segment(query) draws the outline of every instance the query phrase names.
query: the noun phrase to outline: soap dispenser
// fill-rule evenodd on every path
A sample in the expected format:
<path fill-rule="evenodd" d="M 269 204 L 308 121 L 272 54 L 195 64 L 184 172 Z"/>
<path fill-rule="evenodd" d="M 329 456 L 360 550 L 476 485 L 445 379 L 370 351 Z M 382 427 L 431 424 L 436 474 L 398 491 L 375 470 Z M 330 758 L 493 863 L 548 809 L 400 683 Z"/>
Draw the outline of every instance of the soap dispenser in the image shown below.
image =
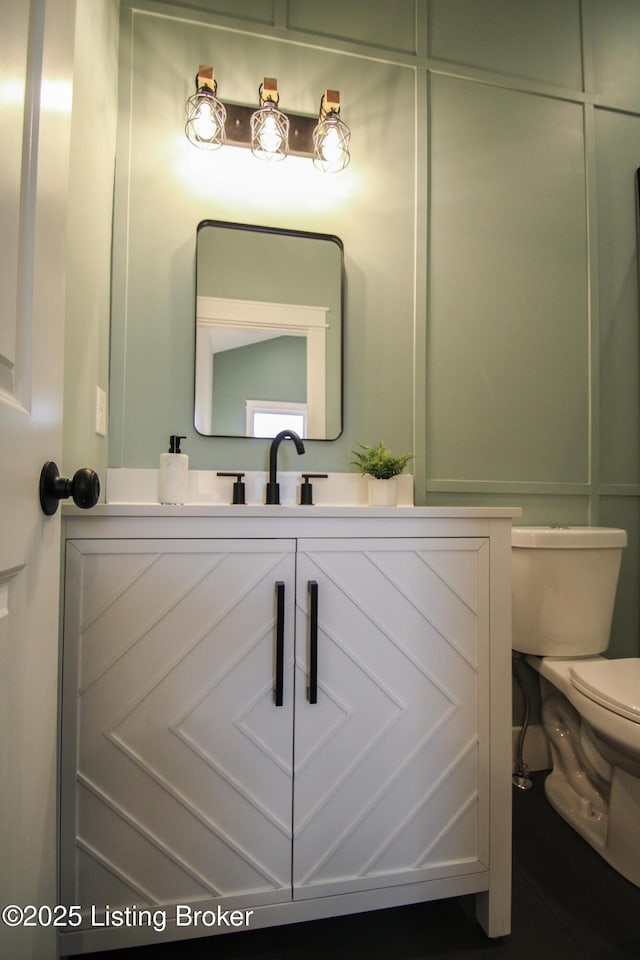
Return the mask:
<path fill-rule="evenodd" d="M 169 451 L 160 455 L 158 481 L 158 496 L 160 504 L 184 504 L 188 498 L 188 468 L 189 460 L 188 456 L 180 452 L 180 441 L 186 437 L 171 434 Z"/>

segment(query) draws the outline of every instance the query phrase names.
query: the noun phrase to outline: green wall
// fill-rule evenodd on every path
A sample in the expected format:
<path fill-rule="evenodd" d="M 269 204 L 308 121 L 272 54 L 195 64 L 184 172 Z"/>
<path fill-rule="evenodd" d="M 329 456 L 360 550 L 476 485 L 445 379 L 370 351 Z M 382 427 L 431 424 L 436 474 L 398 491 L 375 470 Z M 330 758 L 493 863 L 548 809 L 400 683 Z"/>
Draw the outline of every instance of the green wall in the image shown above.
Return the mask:
<path fill-rule="evenodd" d="M 233 433 L 241 437 L 246 431 L 246 399 L 305 403 L 307 398 L 306 371 L 306 343 L 303 338 L 292 336 L 281 336 L 272 339 L 216 353 L 213 359 L 213 430 L 226 434 Z"/>
<path fill-rule="evenodd" d="M 640 155 L 640 3 L 629 0 L 332 0 L 194 0 L 190 5 L 150 2 L 122 3 L 119 121 L 114 227 L 110 465 L 154 467 L 169 433 L 186 434 L 192 467 L 263 469 L 268 445 L 261 441 L 200 439 L 192 426 L 193 310 L 196 225 L 204 217 L 336 234 L 344 243 L 346 280 L 345 429 L 338 442 L 308 444 L 308 469 L 346 470 L 356 441 L 384 440 L 398 452 L 415 451 L 416 502 L 515 504 L 530 523 L 615 524 L 628 530 L 630 541 L 623 565 L 611 650 L 617 657 L 640 653 L 638 526 L 640 498 L 640 400 L 635 172 Z M 199 63 L 214 63 L 220 99 L 253 104 L 262 75 L 278 76 L 282 109 L 314 114 L 324 87 L 341 89 L 344 119 L 352 129 L 352 164 L 340 177 L 323 177 L 291 157 L 282 166 L 260 165 L 245 151 L 235 150 L 233 162 L 194 150 L 182 134 L 183 107 Z"/>
<path fill-rule="evenodd" d="M 117 87 L 119 32 L 119 0 L 78 0 L 74 52 L 74 72 L 70 156 L 70 180 L 66 238 L 66 303 L 65 362 L 62 475 L 72 477 L 78 468 L 88 466 L 96 470 L 103 480 L 108 462 L 108 440 L 95 433 L 96 386 L 109 393 L 109 341 L 111 298 L 111 238 L 117 109 Z"/>
<path fill-rule="evenodd" d="M 309 471 L 348 470 L 355 441 L 374 442 L 382 436 L 401 451 L 413 449 L 413 385 L 415 309 L 416 162 L 416 77 L 414 67 L 332 49 L 297 31 L 295 41 L 277 30 L 217 16 L 181 19 L 173 7 L 145 3 L 122 11 L 119 124 L 114 225 L 110 465 L 154 467 L 170 433 L 187 435 L 183 446 L 193 467 L 219 469 L 261 469 L 266 465 L 268 441 L 198 437 L 193 424 L 194 285 L 196 227 L 204 218 L 337 235 L 344 243 L 346 340 L 345 358 L 346 410 L 343 435 L 335 442 L 308 442 L 304 465 Z M 213 154 L 196 150 L 184 137 L 184 102 L 194 89 L 194 76 L 200 63 L 214 63 L 221 99 L 254 104 L 263 75 L 278 77 L 282 109 L 316 115 L 322 92 L 328 87 L 343 90 L 344 118 L 353 132 L 353 162 L 341 176 L 324 176 L 307 160 L 291 157 L 282 164 L 261 164 L 246 150 L 227 148 Z M 232 9 L 255 14 L 256 4 L 236 3 Z M 295 452 L 282 448 L 283 467 L 293 463 Z M 385 116 L 385 126 L 376 121 L 378 110 Z"/>

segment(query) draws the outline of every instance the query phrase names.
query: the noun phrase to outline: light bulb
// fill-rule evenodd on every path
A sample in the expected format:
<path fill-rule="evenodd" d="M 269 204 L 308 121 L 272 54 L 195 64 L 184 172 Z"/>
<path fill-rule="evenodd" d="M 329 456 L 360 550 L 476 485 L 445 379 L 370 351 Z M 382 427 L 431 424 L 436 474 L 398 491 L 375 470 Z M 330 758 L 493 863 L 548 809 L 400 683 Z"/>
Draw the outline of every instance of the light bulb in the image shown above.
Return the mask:
<path fill-rule="evenodd" d="M 334 165 L 342 156 L 342 145 L 337 130 L 332 126 L 325 135 L 320 148 L 320 152 L 323 160 L 328 163 Z"/>
<path fill-rule="evenodd" d="M 210 102 L 204 101 L 198 107 L 193 123 L 196 134 L 200 140 L 212 140 L 218 132 L 218 128 Z"/>
<path fill-rule="evenodd" d="M 225 136 L 224 126 L 226 119 L 226 109 L 210 90 L 201 88 L 198 92 L 187 100 L 185 132 L 187 137 L 192 144 L 202 149 L 213 150 L 222 146 Z"/>
<path fill-rule="evenodd" d="M 314 132 L 314 165 L 324 172 L 339 172 L 347 167 L 350 161 L 349 145 L 350 135 L 349 129 L 337 115 L 333 114 L 324 119 L 320 120 Z"/>
<path fill-rule="evenodd" d="M 258 135 L 260 145 L 260 149 L 268 153 L 274 153 L 279 150 L 282 144 L 282 136 L 279 130 L 274 116 L 268 114 L 264 119 L 261 129 Z"/>
<path fill-rule="evenodd" d="M 285 158 L 288 152 L 289 119 L 272 104 L 268 102 L 265 106 L 254 112 L 251 118 L 251 130 L 252 134 L 251 149 L 254 156 L 267 161 L 279 161 Z"/>

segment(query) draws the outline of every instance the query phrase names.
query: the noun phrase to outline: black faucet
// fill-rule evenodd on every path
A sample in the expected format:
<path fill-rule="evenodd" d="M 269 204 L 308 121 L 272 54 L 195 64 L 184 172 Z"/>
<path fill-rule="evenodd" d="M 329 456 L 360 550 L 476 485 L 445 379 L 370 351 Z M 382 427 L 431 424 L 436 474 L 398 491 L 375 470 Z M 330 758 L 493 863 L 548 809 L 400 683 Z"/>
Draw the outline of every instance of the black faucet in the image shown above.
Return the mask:
<path fill-rule="evenodd" d="M 279 485 L 277 482 L 277 455 L 279 446 L 282 440 L 289 438 L 294 442 L 298 455 L 303 454 L 305 450 L 304 444 L 296 432 L 292 430 L 286 429 L 277 434 L 273 439 L 271 444 L 269 456 L 269 480 L 266 485 L 266 495 L 265 504 L 276 505 L 280 504 Z"/>

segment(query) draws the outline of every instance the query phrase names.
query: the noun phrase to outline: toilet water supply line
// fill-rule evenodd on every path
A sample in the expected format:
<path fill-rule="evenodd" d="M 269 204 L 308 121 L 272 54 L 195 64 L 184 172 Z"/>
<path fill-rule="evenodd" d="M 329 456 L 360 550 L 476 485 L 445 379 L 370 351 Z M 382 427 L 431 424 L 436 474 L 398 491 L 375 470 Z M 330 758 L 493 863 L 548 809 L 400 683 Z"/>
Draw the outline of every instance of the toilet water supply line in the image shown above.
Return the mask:
<path fill-rule="evenodd" d="M 522 678 L 520 671 L 520 654 L 516 651 L 512 651 L 512 674 L 517 683 L 522 695 L 524 704 L 524 716 L 518 740 L 517 751 L 516 769 L 512 777 L 512 784 L 522 790 L 529 790 L 533 785 L 532 780 L 528 777 L 529 772 L 529 768 L 524 762 L 523 755 L 524 743 L 529 723 L 529 716 L 530 712 L 529 699 Z"/>

